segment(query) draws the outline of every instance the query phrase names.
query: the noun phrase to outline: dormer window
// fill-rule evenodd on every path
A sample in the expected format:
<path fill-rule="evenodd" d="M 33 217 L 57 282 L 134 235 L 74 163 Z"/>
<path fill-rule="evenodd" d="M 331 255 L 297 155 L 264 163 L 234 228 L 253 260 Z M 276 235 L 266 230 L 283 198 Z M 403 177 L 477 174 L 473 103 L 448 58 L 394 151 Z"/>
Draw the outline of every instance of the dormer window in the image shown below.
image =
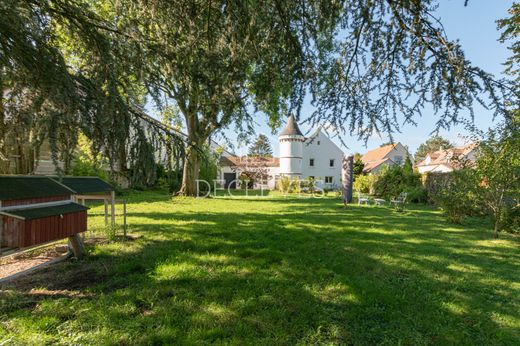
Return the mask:
<path fill-rule="evenodd" d="M 312 159 L 309 159 L 309 165 L 310 167 L 314 167 L 314 158 L 310 158 Z"/>
<path fill-rule="evenodd" d="M 334 159 L 330 159 L 329 162 L 329 167 L 334 167 L 335 160 Z"/>

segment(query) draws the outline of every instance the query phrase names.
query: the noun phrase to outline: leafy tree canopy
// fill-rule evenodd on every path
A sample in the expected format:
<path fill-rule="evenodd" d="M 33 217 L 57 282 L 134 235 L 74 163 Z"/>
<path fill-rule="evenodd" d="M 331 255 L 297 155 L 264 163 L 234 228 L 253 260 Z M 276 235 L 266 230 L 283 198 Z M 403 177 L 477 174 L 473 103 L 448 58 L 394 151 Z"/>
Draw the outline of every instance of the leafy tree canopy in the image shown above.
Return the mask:
<path fill-rule="evenodd" d="M 500 115 L 505 115 L 507 102 L 513 100 L 513 89 L 509 81 L 499 80 L 469 62 L 458 42 L 449 39 L 435 12 L 438 1 L 381 0 L 269 1 L 132 0 L 106 1 L 31 0 L 27 1 L 5 0 L 0 6 L 0 63 L 12 69 L 11 79 L 35 89 L 56 111 L 46 111 L 52 142 L 67 142 L 58 132 L 71 133 L 71 129 L 80 127 L 96 146 L 108 150 L 111 159 L 126 163 L 125 140 L 133 134 L 130 106 L 143 101 L 144 93 L 153 96 L 157 104 L 173 103 L 179 108 L 188 134 L 182 193 L 194 196 L 201 159 L 201 149 L 210 135 L 230 126 L 236 127 L 239 135 L 251 133 L 257 111 L 266 114 L 272 127 L 276 127 L 290 111 L 299 113 L 304 100 L 309 93 L 316 111 L 306 120 L 312 125 L 329 124 L 340 131 L 353 133 L 366 140 L 373 132 L 395 133 L 402 123 L 414 123 L 428 102 L 438 114 L 437 128 L 445 128 L 462 120 L 461 112 L 478 103 Z M 150 144 L 131 151 L 137 160 L 149 158 Z M 148 138 L 137 130 L 136 143 Z"/>
<path fill-rule="evenodd" d="M 504 43 L 512 41 L 509 47 L 513 54 L 506 62 L 506 73 L 507 73 L 515 77 L 516 82 L 520 82 L 520 40 L 517 39 L 520 35 L 520 3 L 514 3 L 509 10 L 510 17 L 502 19 L 497 21 L 498 25 L 498 28 L 502 30 L 500 41 Z"/>
<path fill-rule="evenodd" d="M 507 219 L 507 215 L 520 209 L 520 117 L 518 111 L 511 122 L 506 122 L 495 129 L 489 130 L 479 145 L 479 154 L 475 166 L 475 170 L 480 182 L 478 186 L 478 193 L 484 201 L 484 204 L 495 218 L 494 236 L 498 238 L 498 232 L 507 227 L 505 223 Z"/>
<path fill-rule="evenodd" d="M 452 148 L 453 144 L 448 140 L 441 136 L 437 135 L 430 138 L 424 143 L 419 146 L 415 154 L 415 161 L 418 162 L 422 161 L 428 153 L 440 150 L 441 148 L 446 149 Z"/>

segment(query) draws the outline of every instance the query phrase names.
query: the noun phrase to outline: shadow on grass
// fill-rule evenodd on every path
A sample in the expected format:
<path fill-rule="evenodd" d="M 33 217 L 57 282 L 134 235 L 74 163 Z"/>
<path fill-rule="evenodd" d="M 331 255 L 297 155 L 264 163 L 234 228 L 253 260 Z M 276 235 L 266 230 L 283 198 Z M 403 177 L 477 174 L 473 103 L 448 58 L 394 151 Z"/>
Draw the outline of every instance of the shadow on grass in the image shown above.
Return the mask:
<path fill-rule="evenodd" d="M 449 226 L 434 212 L 425 208 L 398 213 L 386 208 L 351 207 L 346 210 L 340 209 L 337 199 L 282 200 L 273 205 L 238 201 L 225 211 L 178 210 L 150 212 L 131 211 L 132 227 L 145 236 L 134 244 L 94 248 L 87 260 L 67 264 L 18 281 L 2 298 L 1 305 L 4 318 L 19 316 L 35 323 L 40 319 L 56 319 L 56 325 L 41 332 L 52 334 L 59 330 L 73 331 L 99 343 L 111 339 L 118 343 L 204 342 L 263 343 L 445 344 L 449 343 L 514 344 L 520 336 L 515 326 L 520 321 L 517 280 L 519 257 L 518 252 L 507 248 L 510 244 L 488 242 L 490 234 L 481 228 L 469 229 Z M 38 287 L 42 296 L 35 297 L 33 287 Z M 60 296 L 44 293 L 62 291 Z M 231 203 L 226 200 L 206 203 Z"/>

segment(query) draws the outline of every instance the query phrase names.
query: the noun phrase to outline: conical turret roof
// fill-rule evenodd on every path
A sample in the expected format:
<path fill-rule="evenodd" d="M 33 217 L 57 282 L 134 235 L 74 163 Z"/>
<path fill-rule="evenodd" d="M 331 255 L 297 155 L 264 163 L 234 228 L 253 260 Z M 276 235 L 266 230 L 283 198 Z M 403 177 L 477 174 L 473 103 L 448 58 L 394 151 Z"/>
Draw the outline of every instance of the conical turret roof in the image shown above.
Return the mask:
<path fill-rule="evenodd" d="M 285 127 L 282 131 L 279 136 L 292 135 L 296 135 L 303 136 L 302 132 L 301 132 L 295 119 L 294 115 L 291 114 L 288 119 Z"/>

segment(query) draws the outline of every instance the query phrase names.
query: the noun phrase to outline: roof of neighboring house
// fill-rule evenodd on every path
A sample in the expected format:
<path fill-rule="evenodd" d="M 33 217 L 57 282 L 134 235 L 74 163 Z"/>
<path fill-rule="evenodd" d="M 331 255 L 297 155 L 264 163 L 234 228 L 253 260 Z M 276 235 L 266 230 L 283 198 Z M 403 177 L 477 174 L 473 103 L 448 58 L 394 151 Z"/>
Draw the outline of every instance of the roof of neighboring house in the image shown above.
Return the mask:
<path fill-rule="evenodd" d="M 223 156 L 220 160 L 220 166 L 243 166 L 268 167 L 279 167 L 279 158 L 275 157 L 261 157 L 239 156 Z"/>
<path fill-rule="evenodd" d="M 114 187 L 108 183 L 101 179 L 97 177 L 62 177 L 61 180 L 57 177 L 52 179 L 54 179 L 66 186 L 78 194 L 97 193 L 109 192 L 114 191 Z"/>
<path fill-rule="evenodd" d="M 301 132 L 295 119 L 294 115 L 291 114 L 288 119 L 285 127 L 279 135 L 279 136 L 292 135 L 296 135 L 303 136 L 302 132 Z"/>
<path fill-rule="evenodd" d="M 63 185 L 48 177 L 34 176 L 18 176 L 0 175 L 0 200 L 15 200 L 48 197 L 70 195 L 74 193 L 70 189 Z"/>
<path fill-rule="evenodd" d="M 66 214 L 79 212 L 88 210 L 89 208 L 79 204 L 71 202 L 70 203 L 49 206 L 21 209 L 10 210 L 4 211 L 0 211 L 0 214 L 8 216 L 25 220 L 29 220 L 53 216 Z"/>
<path fill-rule="evenodd" d="M 383 160 L 399 143 L 394 143 L 396 144 L 391 144 L 380 147 L 376 149 L 371 150 L 364 154 L 361 159 L 364 163 L 375 161 Z"/>
<path fill-rule="evenodd" d="M 389 158 L 384 158 L 384 159 L 373 161 L 371 161 L 364 163 L 363 173 L 368 173 L 370 172 L 381 165 L 387 163 L 393 163 L 393 161 Z"/>
<path fill-rule="evenodd" d="M 433 152 L 427 154 L 430 158 L 430 162 L 427 163 L 425 158 L 415 166 L 425 166 L 440 165 L 442 164 L 452 168 L 457 168 L 463 163 L 456 160 L 459 159 L 464 159 L 479 145 L 476 143 L 471 143 L 465 146 L 444 149 Z M 455 161 L 451 161 L 454 157 Z"/>

